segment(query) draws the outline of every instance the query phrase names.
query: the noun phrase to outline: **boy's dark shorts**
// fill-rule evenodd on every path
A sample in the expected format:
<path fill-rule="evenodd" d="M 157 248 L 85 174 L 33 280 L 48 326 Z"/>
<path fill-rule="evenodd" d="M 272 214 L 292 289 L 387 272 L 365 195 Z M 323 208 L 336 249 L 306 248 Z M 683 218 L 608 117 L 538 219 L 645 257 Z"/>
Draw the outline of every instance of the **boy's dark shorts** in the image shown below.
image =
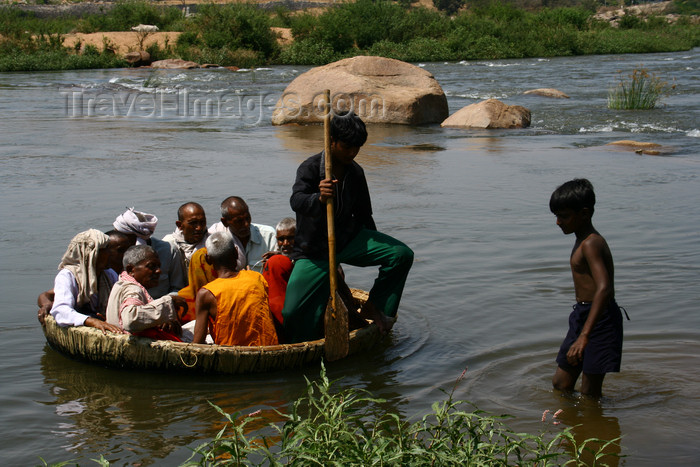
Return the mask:
<path fill-rule="evenodd" d="M 589 337 L 589 342 L 584 350 L 582 363 L 576 366 L 570 365 L 567 361 L 566 355 L 570 347 L 578 338 L 588 316 L 592 303 L 575 303 L 569 318 L 569 330 L 560 348 L 556 361 L 563 370 L 573 373 L 600 374 L 620 371 L 621 356 L 623 336 L 622 317 L 620 309 L 615 301 L 611 300 L 595 325 Z"/>

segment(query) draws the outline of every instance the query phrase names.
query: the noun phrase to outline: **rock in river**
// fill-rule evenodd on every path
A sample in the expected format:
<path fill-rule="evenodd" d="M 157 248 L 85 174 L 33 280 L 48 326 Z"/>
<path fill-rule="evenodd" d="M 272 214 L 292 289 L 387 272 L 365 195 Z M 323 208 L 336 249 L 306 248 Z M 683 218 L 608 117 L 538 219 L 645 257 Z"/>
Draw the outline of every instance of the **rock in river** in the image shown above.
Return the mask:
<path fill-rule="evenodd" d="M 496 99 L 488 99 L 462 108 L 441 123 L 441 127 L 474 128 L 523 128 L 530 126 L 531 114 L 529 110 L 521 106 L 516 105 L 510 106 Z"/>
<path fill-rule="evenodd" d="M 561 91 L 553 88 L 540 88 L 536 89 L 532 89 L 524 92 L 523 94 L 532 94 L 541 96 L 545 97 L 558 98 L 569 98 L 569 96 Z"/>
<path fill-rule="evenodd" d="M 191 69 L 201 67 L 197 63 L 180 59 L 167 59 L 165 60 L 154 61 L 151 65 L 152 68 L 173 69 Z"/>
<path fill-rule="evenodd" d="M 333 111 L 352 110 L 368 123 L 386 123 L 416 125 L 441 122 L 448 116 L 447 99 L 440 85 L 428 71 L 408 63 L 383 57 L 357 56 L 314 68 L 297 77 L 287 86 L 272 115 L 272 125 L 294 123 L 317 123 L 323 121 L 323 91 L 330 88 Z"/>

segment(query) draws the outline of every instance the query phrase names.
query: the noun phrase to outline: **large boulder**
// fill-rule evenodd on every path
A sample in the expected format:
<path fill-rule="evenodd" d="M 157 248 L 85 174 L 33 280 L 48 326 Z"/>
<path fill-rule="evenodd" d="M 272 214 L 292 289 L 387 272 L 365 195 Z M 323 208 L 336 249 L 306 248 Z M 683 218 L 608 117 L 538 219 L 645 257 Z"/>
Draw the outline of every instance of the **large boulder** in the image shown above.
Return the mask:
<path fill-rule="evenodd" d="M 299 76 L 288 85 L 278 102 L 272 116 L 272 125 L 294 123 L 317 123 L 323 121 L 323 91 L 330 88 L 333 111 L 352 110 L 368 123 L 388 123 L 414 125 L 442 122 L 448 115 L 447 99 L 442 89 L 431 73 L 421 68 L 395 59 L 367 56 L 357 56 L 312 69 Z"/>
<path fill-rule="evenodd" d="M 516 105 L 510 106 L 496 99 L 488 99 L 462 108 L 441 123 L 441 127 L 472 128 L 520 128 L 529 127 L 531 120 L 531 114 L 529 110 L 521 106 Z"/>

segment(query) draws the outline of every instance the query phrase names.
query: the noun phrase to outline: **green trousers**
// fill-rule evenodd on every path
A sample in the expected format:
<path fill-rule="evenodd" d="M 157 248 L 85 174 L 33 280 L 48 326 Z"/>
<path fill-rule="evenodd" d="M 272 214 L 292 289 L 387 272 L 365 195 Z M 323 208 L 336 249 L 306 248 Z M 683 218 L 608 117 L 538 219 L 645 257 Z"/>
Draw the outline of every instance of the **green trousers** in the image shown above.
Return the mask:
<path fill-rule="evenodd" d="M 380 310 L 392 317 L 396 315 L 406 279 L 413 262 L 413 251 L 403 243 L 390 236 L 377 231 L 363 229 L 356 236 L 343 250 L 337 253 L 337 262 L 361 267 L 379 266 L 379 274 L 369 294 L 369 300 Z M 296 261 L 288 283 L 283 312 L 285 340 L 290 343 L 318 339 L 323 337 L 323 316 L 330 294 L 328 267 L 328 260 L 301 259 Z"/>

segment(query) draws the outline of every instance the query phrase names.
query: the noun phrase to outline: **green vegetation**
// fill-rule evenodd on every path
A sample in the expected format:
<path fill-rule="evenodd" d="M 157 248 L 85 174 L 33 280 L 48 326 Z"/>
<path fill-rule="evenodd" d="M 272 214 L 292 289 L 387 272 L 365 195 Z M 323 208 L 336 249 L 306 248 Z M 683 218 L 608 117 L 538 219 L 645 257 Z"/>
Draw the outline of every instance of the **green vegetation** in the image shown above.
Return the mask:
<path fill-rule="evenodd" d="M 620 72 L 619 81 L 617 86 L 609 90 L 608 101 L 608 108 L 619 110 L 646 110 L 655 108 L 659 100 L 666 92 L 668 88 L 668 84 L 653 74 L 650 75 L 646 69 L 642 68 L 633 70 L 633 73 L 624 79 Z"/>
<path fill-rule="evenodd" d="M 126 66 L 106 50 L 87 59 L 76 57 L 86 55 L 84 50 L 61 47 L 62 35 L 73 32 L 124 31 L 139 23 L 158 25 L 161 31 L 183 31 L 177 42 L 148 50 L 157 58 L 181 58 L 198 62 L 249 67 L 270 64 L 292 64 L 317 65 L 356 55 L 380 55 L 407 61 L 445 61 L 654 52 L 687 50 L 700 45 L 700 28 L 687 16 L 670 25 L 663 17 L 639 17 L 628 14 L 622 17 L 617 28 L 592 18 L 594 0 L 588 0 L 579 6 L 543 7 L 535 10 L 518 8 L 512 3 L 500 3 L 489 0 L 470 0 L 466 8 L 456 9 L 463 1 L 434 0 L 443 11 L 428 10 L 405 0 L 359 0 L 341 3 L 319 14 L 289 11 L 280 6 L 273 11 L 263 10 L 252 4 L 201 5 L 196 16 L 184 18 L 180 8 L 159 6 L 144 0 L 122 0 L 103 14 L 42 19 L 10 7 L 0 7 L 0 71 L 42 69 L 42 62 L 58 69 L 88 66 Z M 295 41 L 280 47 L 270 26 L 290 27 Z M 696 12 L 698 0 L 676 0 L 676 11 Z M 564 0 L 552 0 L 540 4 L 565 5 L 572 3 Z M 47 62 L 43 55 L 50 51 L 53 58 Z"/>
<path fill-rule="evenodd" d="M 272 24 L 270 17 L 267 13 L 251 4 L 236 3 L 224 5 L 203 5 L 194 19 L 186 25 L 185 32 L 178 39 L 176 51 L 181 58 L 202 63 L 215 63 L 226 66 L 231 65 L 242 67 L 248 67 L 270 62 L 280 53 L 276 38 L 270 28 Z"/>
<path fill-rule="evenodd" d="M 480 466 L 503 465 L 601 465 L 611 454 L 607 454 L 618 442 L 591 439 L 578 443 L 569 428 L 535 435 L 514 432 L 504 423 L 508 416 L 490 416 L 467 402 L 453 400 L 454 388 L 445 401 L 433 403 L 432 412 L 413 423 L 405 422 L 399 415 L 384 408 L 386 401 L 370 397 L 366 391 L 348 388 L 335 394 L 322 366 L 320 382 L 308 383 L 306 395 L 293 403 L 290 414 L 276 412 L 286 421 L 282 424 L 270 424 L 267 429 L 269 436 L 259 434 L 262 430 L 252 431 L 250 425 L 259 426 L 260 417 L 256 414 L 242 415 L 238 413 L 231 415 L 214 406 L 229 422 L 214 439 L 197 447 L 185 465 L 376 465 L 465 465 Z"/>

